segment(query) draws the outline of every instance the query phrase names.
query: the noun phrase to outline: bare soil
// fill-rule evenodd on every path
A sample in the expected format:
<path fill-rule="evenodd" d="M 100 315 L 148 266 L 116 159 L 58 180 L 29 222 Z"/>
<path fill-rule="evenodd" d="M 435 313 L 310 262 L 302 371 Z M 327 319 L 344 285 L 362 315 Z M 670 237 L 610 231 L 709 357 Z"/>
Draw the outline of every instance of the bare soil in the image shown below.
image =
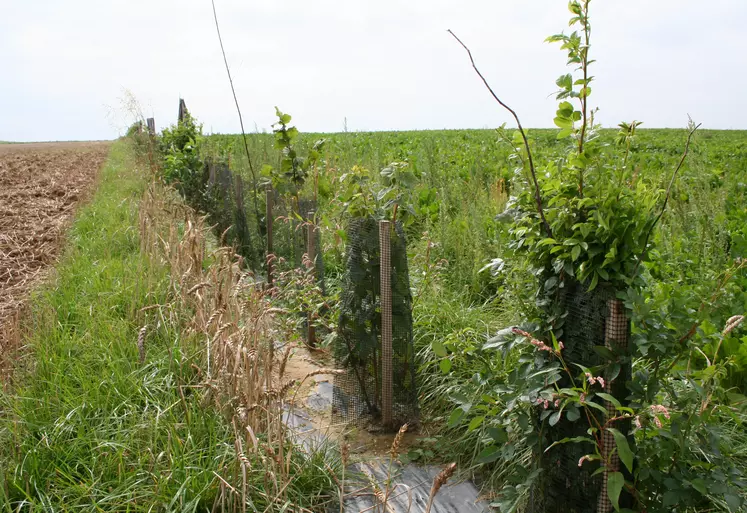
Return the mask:
<path fill-rule="evenodd" d="M 63 235 L 78 203 L 87 196 L 108 153 L 110 142 L 72 142 L 68 143 L 29 143 L 0 145 L 0 376 L 2 372 L 2 354 L 7 353 L 17 338 L 16 325 L 19 313 L 30 292 L 54 262 L 58 255 Z"/>
<path fill-rule="evenodd" d="M 395 433 L 372 433 L 362 427 L 356 427 L 334 422 L 330 404 L 320 410 L 316 405 L 321 401 L 313 401 L 314 397 L 324 396 L 323 404 L 332 401 L 331 393 L 322 392 L 326 388 L 330 390 L 335 377 L 327 374 L 316 375 L 310 378 L 305 378 L 316 371 L 335 367 L 330 356 L 324 351 L 309 351 L 306 347 L 295 347 L 285 369 L 285 376 L 302 384 L 289 395 L 292 406 L 300 409 L 301 416 L 305 420 L 303 428 L 313 430 L 323 438 L 350 445 L 350 454 L 355 454 L 357 459 L 369 459 L 388 455 L 394 439 Z M 415 445 L 424 434 L 410 426 L 400 442 L 400 453 L 406 453 L 410 446 Z"/>

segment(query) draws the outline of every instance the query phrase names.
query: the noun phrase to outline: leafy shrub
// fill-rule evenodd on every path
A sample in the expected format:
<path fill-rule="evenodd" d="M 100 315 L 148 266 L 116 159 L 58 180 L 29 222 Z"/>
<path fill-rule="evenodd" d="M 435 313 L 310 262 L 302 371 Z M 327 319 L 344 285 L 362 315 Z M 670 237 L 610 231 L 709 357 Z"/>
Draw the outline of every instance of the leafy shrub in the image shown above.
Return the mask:
<path fill-rule="evenodd" d="M 202 206 L 206 189 L 206 183 L 203 170 L 203 164 L 200 157 L 199 146 L 202 136 L 202 126 L 197 124 L 189 112 L 185 112 L 184 119 L 164 130 L 160 139 L 160 150 L 163 156 L 162 176 L 167 183 L 174 184 L 184 198 L 194 206 Z"/>

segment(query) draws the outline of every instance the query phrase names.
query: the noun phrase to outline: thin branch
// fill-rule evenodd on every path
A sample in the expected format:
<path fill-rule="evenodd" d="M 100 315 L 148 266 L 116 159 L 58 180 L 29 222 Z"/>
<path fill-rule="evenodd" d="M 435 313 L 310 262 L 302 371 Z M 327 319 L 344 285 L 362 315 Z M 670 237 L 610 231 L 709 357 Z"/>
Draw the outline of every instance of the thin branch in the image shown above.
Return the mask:
<path fill-rule="evenodd" d="M 254 194 L 253 201 L 258 231 L 261 235 L 260 225 L 261 227 L 261 218 L 259 213 L 258 202 L 257 177 L 253 166 L 243 122 L 242 114 L 240 109 L 230 71 L 225 52 L 220 31 L 214 0 L 211 0 L 216 29 L 224 62 L 238 115 L 243 141 L 250 171 L 252 175 L 252 182 Z"/>
<path fill-rule="evenodd" d="M 590 34 L 591 28 L 588 17 L 589 1 L 587 0 L 584 4 L 583 12 L 584 22 L 585 45 L 582 50 L 583 56 L 582 64 L 583 74 L 583 86 L 582 91 L 585 93 L 581 96 L 582 112 L 582 124 L 578 144 L 578 152 L 579 156 L 583 155 L 583 148 L 585 141 L 588 122 L 587 117 L 588 91 L 588 69 L 589 63 L 588 58 L 588 54 L 590 46 Z M 579 195 L 583 198 L 584 183 L 583 170 L 581 167 L 579 170 Z"/>
<path fill-rule="evenodd" d="M 505 109 L 510 112 L 517 124 L 518 129 L 522 137 L 526 151 L 527 151 L 529 167 L 534 186 L 535 198 L 539 214 L 541 218 L 548 237 L 552 237 L 551 229 L 545 217 L 541 197 L 539 185 L 537 179 L 532 155 L 529 144 L 528 139 L 516 112 L 507 105 L 498 97 L 477 67 L 470 50 L 449 28 L 448 31 L 466 51 L 468 55 L 473 68 L 484 84 L 494 99 Z"/>
<path fill-rule="evenodd" d="M 664 201 L 661 210 L 651 226 L 646 236 L 644 244 L 633 271 L 632 276 L 635 276 L 642 261 L 646 253 L 650 237 L 654 229 L 662 217 L 666 209 L 670 197 L 671 189 L 679 171 L 683 165 L 688 154 L 692 136 L 702 123 L 700 123 L 689 130 L 684 151 L 679 162 L 672 175 L 667 188 Z"/>

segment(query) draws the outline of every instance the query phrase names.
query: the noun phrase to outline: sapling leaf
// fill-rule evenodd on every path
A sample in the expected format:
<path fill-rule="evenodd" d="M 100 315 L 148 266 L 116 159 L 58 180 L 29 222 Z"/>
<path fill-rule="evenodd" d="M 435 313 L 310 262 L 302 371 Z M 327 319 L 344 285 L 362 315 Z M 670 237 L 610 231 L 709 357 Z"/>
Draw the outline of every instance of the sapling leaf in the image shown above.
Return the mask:
<path fill-rule="evenodd" d="M 445 358 L 448 354 L 444 344 L 440 341 L 437 340 L 432 342 L 431 346 L 433 351 L 435 355 L 441 358 Z"/>
<path fill-rule="evenodd" d="M 616 511 L 620 511 L 619 502 L 619 498 L 624 485 L 624 477 L 622 473 L 618 472 L 612 472 L 607 475 L 607 491 L 608 497 L 613 506 Z"/>
<path fill-rule="evenodd" d="M 464 410 L 462 408 L 458 408 L 453 411 L 449 417 L 448 422 L 448 427 L 454 427 L 458 425 L 465 414 Z"/>
<path fill-rule="evenodd" d="M 500 452 L 498 446 L 490 445 L 481 451 L 478 455 L 476 461 L 480 463 L 489 463 L 497 460 L 500 456 Z"/>
<path fill-rule="evenodd" d="M 483 422 L 485 418 L 484 416 L 478 416 L 473 418 L 470 422 L 468 426 L 468 431 L 473 431 L 479 427 Z"/>
<path fill-rule="evenodd" d="M 624 463 L 629 472 L 633 473 L 633 466 L 634 456 L 627 439 L 619 430 L 612 428 L 607 428 L 614 436 L 620 460 Z"/>
<path fill-rule="evenodd" d="M 553 426 L 557 424 L 560 419 L 562 413 L 563 412 L 559 411 L 558 412 L 554 412 L 550 417 L 548 422 L 550 426 Z"/>

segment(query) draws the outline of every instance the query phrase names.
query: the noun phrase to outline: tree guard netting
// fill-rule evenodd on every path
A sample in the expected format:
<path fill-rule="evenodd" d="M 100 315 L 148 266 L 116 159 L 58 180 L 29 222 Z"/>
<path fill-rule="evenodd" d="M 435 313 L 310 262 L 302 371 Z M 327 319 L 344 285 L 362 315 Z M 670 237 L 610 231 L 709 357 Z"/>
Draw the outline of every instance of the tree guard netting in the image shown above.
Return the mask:
<path fill-rule="evenodd" d="M 388 273 L 391 292 L 391 362 L 382 359 L 381 258 L 379 224 L 374 218 L 355 218 L 348 225 L 345 270 L 342 292 L 338 334 L 334 347 L 334 355 L 337 367 L 346 370 L 345 374 L 335 377 L 333 391 L 333 415 L 337 420 L 374 430 L 396 430 L 404 423 L 417 423 L 419 413 L 416 388 L 414 350 L 412 334 L 412 298 L 410 290 L 405 236 L 400 222 L 393 225 L 389 235 L 390 248 Z M 382 424 L 383 390 L 391 389 L 391 422 L 387 425 Z M 386 374 L 392 375 L 390 388 L 382 381 Z M 382 372 L 390 365 L 390 372 Z M 385 322 L 389 319 L 384 311 Z"/>
<path fill-rule="evenodd" d="M 307 253 L 308 247 L 308 231 L 304 226 L 308 222 L 316 223 L 313 215 L 317 210 L 317 202 L 312 199 L 297 198 L 293 196 L 279 193 L 277 190 L 273 190 L 272 212 L 273 254 L 282 261 L 277 264 L 280 268 L 291 266 L 300 269 L 303 265 L 303 255 Z M 324 267 L 321 236 L 321 232 L 318 228 L 313 231 L 315 238 L 313 247 L 315 248 L 315 275 L 320 286 L 324 293 Z"/>
<path fill-rule="evenodd" d="M 607 363 L 607 359 L 601 356 L 595 346 L 604 346 L 618 353 L 627 348 L 629 325 L 622 302 L 615 298 L 615 291 L 601 286 L 591 291 L 574 279 L 566 279 L 557 300 L 566 312 L 562 327 L 556 330 L 556 335 L 565 345 L 563 352 L 566 362 L 574 373 L 578 370 L 574 363 L 590 368 Z M 591 476 L 599 467 L 599 462 L 587 462 L 579 466 L 582 457 L 594 451 L 588 444 L 564 443 L 555 446 L 544 454 L 536 454 L 541 461 L 542 473 L 531 490 L 528 511 L 532 513 L 607 513 L 614 510 L 606 495 L 607 471 L 621 471 L 619 462 L 614 455 L 606 472 Z M 582 417 L 574 422 L 569 421 L 564 413 L 556 425 L 546 431 L 546 447 L 565 438 L 587 437 L 588 422 L 582 412 Z M 627 362 L 605 374 L 605 391 L 625 405 L 627 394 L 625 382 L 631 377 L 631 363 Z M 602 435 L 603 445 L 602 456 L 609 456 L 615 447 L 613 435 L 606 431 Z M 607 427 L 614 427 L 626 435 L 629 431 L 629 425 L 620 420 Z M 629 497 L 624 490 L 620 497 L 620 507 L 629 503 Z M 615 407 L 603 400 L 611 418 L 616 415 Z M 572 385 L 566 376 L 557 385 L 562 388 Z M 601 414 L 594 414 L 601 426 L 606 422 Z M 598 403 L 602 400 L 595 398 Z"/>
<path fill-rule="evenodd" d="M 254 269 L 258 268 L 260 260 L 260 248 L 254 246 L 250 223 L 247 214 L 247 200 L 244 193 L 245 185 L 240 175 L 231 171 L 227 163 L 206 158 L 203 169 L 203 180 L 207 185 L 205 196 L 197 199 L 197 207 L 207 213 L 211 224 L 215 225 L 215 230 L 218 236 L 224 238 L 221 242 L 235 247 L 238 254 L 242 256 L 250 267 Z"/>
<path fill-rule="evenodd" d="M 301 230 L 301 237 L 299 242 L 302 246 L 302 254 L 307 253 L 310 247 L 314 254 L 309 256 L 314 262 L 315 276 L 318 284 L 322 291 L 322 294 L 326 294 L 324 283 L 324 267 L 321 234 L 321 230 L 316 226 L 317 222 L 315 218 L 317 207 L 317 202 L 312 199 L 299 199 L 299 205 L 301 214 L 302 222 L 314 225 L 312 231 L 314 239 L 312 246 L 309 243 L 309 229 Z"/>

